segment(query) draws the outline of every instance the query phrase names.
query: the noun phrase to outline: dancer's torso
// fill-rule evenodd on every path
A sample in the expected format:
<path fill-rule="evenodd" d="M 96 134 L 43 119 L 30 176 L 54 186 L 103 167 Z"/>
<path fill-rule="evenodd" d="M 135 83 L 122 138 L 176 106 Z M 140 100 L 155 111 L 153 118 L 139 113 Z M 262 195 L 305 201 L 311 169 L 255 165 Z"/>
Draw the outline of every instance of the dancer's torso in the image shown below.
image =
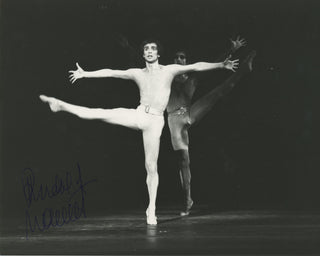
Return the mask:
<path fill-rule="evenodd" d="M 194 76 L 186 74 L 176 76 L 172 83 L 171 92 L 169 99 L 168 105 L 167 106 L 167 110 L 169 113 L 174 111 L 180 108 L 181 107 L 190 107 L 191 105 L 191 101 L 195 91 L 196 87 L 196 79 Z"/>

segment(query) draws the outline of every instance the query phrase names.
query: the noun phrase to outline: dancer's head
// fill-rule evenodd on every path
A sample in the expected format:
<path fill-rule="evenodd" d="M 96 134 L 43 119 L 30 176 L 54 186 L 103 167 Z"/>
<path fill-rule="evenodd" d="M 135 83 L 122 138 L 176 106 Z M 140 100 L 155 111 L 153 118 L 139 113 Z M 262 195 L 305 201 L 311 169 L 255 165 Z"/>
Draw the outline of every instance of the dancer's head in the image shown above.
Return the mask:
<path fill-rule="evenodd" d="M 187 63 L 187 55 L 185 51 L 183 50 L 179 50 L 178 52 L 177 50 L 174 56 L 174 62 L 175 64 L 186 65 Z"/>
<path fill-rule="evenodd" d="M 147 39 L 141 43 L 141 47 L 140 47 L 143 54 L 143 58 L 144 58 L 146 62 L 152 63 L 158 60 L 158 59 L 162 53 L 163 49 L 161 44 L 158 40 L 152 39 Z"/>

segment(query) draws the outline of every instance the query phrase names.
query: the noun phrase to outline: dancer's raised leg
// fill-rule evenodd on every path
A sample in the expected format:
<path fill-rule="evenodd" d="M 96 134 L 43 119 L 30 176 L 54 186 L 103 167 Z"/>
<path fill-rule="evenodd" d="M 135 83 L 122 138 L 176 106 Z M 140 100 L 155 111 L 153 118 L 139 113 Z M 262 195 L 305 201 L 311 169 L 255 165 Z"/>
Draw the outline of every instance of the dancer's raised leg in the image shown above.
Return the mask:
<path fill-rule="evenodd" d="M 83 119 L 93 120 L 97 119 L 105 122 L 113 124 L 120 125 L 134 129 L 138 129 L 136 114 L 136 109 L 117 108 L 113 109 L 91 108 L 76 105 L 68 103 L 58 99 L 52 97 L 48 97 L 44 95 L 40 95 L 40 99 L 44 102 L 49 104 L 50 109 L 54 112 L 63 111 L 73 114 Z"/>
<path fill-rule="evenodd" d="M 191 106 L 190 113 L 191 124 L 194 124 L 200 121 L 212 108 L 219 99 L 223 96 L 230 92 L 235 85 L 240 79 L 243 75 L 252 71 L 252 63 L 256 53 L 255 51 L 252 51 L 241 64 L 239 69 L 228 79 L 222 84 L 218 86 L 211 91 L 209 93 L 198 100 Z"/>

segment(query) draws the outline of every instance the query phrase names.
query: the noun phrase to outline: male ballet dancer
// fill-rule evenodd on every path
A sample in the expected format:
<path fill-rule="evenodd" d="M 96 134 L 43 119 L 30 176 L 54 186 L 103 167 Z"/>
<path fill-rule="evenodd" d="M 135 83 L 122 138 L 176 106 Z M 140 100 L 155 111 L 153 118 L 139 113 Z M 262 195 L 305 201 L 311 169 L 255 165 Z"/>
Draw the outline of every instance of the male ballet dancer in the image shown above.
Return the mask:
<path fill-rule="evenodd" d="M 241 65 L 237 72 L 222 84 L 218 86 L 192 104 L 191 101 L 198 84 L 197 79 L 191 74 L 184 73 L 175 77 L 172 84 L 170 98 L 167 106 L 168 118 L 168 123 L 170 131 L 172 145 L 177 157 L 179 164 L 179 173 L 184 196 L 184 207 L 180 215 L 185 216 L 189 215 L 193 202 L 191 195 L 191 176 L 189 150 L 189 140 L 188 129 L 193 125 L 197 123 L 211 110 L 213 106 L 219 99 L 230 91 L 243 74 L 252 71 L 252 61 L 256 53 L 252 51 Z M 186 52 L 181 50 L 176 52 L 174 58 L 174 64 L 187 65 L 187 57 Z M 236 50 L 245 45 L 245 41 L 239 37 L 235 40 L 231 40 L 232 46 L 228 53 L 224 55 L 228 56 L 236 51 Z"/>
<path fill-rule="evenodd" d="M 159 42 L 155 40 L 147 40 L 142 43 L 143 57 L 145 61 L 146 67 L 142 69 L 134 68 L 123 70 L 103 69 L 95 71 L 85 71 L 77 64 L 77 69 L 70 72 L 70 80 L 73 84 L 77 79 L 84 78 L 92 78 L 111 77 L 125 79 L 131 79 L 137 83 L 140 93 L 140 105 L 135 109 L 118 108 L 112 109 L 90 108 L 75 105 L 67 103 L 58 99 L 41 95 L 40 98 L 43 102 L 47 102 L 53 112 L 60 111 L 65 111 L 78 116 L 83 119 L 96 119 L 101 120 L 107 123 L 115 124 L 142 131 L 145 156 L 145 165 L 147 172 L 147 177 L 146 181 L 149 195 L 149 204 L 146 212 L 147 220 L 147 224 L 153 225 L 157 225 L 157 220 L 155 212 L 158 183 L 157 161 L 159 152 L 160 138 L 164 124 L 164 120 L 163 113 L 168 103 L 172 82 L 175 76 L 188 72 L 199 71 L 203 71 L 222 68 L 234 71 L 238 65 L 238 60 L 232 60 L 227 59 L 223 62 L 216 63 L 200 62 L 188 65 L 181 65 L 173 64 L 165 66 L 159 64 L 159 60 L 161 49 Z"/>

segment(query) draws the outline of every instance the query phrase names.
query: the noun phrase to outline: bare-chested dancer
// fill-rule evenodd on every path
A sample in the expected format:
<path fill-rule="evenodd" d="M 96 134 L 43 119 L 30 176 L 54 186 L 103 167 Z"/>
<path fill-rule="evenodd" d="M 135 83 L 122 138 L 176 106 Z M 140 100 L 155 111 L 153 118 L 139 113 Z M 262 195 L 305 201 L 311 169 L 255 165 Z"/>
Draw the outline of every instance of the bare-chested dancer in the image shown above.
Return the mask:
<path fill-rule="evenodd" d="M 243 74 L 252 71 L 252 61 L 255 55 L 255 51 L 252 51 L 240 66 L 236 73 L 232 75 L 229 79 L 192 104 L 191 101 L 198 84 L 196 78 L 191 74 L 184 73 L 175 77 L 172 85 L 170 98 L 167 106 L 168 118 L 168 123 L 170 131 L 172 144 L 179 162 L 179 169 L 181 183 L 184 195 L 184 207 L 180 215 L 185 216 L 189 215 L 193 202 L 191 195 L 191 175 L 190 168 L 189 145 L 188 129 L 202 119 L 204 115 L 210 111 L 215 103 L 224 95 L 230 91 Z M 187 56 L 185 51 L 179 51 L 175 53 L 174 64 L 187 65 Z M 226 54 L 227 56 L 233 53 L 239 48 L 245 45 L 245 41 L 239 37 L 235 40 L 231 40 L 232 44 L 230 51 Z"/>
<path fill-rule="evenodd" d="M 216 63 L 199 62 L 191 65 L 179 65 L 175 64 L 164 66 L 159 64 L 160 50 L 160 44 L 155 40 L 147 40 L 142 43 L 143 57 L 145 60 L 146 67 L 142 69 L 133 68 L 126 70 L 121 70 L 103 69 L 95 71 L 85 71 L 77 64 L 77 70 L 71 71 L 70 80 L 73 84 L 77 79 L 84 78 L 92 78 L 111 77 L 125 79 L 131 79 L 137 83 L 140 93 L 140 105 L 135 109 L 118 108 L 112 109 L 90 108 L 75 105 L 67 103 L 58 99 L 41 95 L 40 98 L 43 102 L 47 102 L 53 112 L 60 111 L 65 111 L 78 116 L 83 119 L 97 119 L 111 124 L 120 125 L 130 128 L 142 131 L 143 140 L 145 155 L 145 167 L 147 171 L 147 176 L 146 180 L 149 196 L 149 204 L 146 212 L 147 220 L 147 224 L 153 225 L 157 225 L 157 219 L 155 214 L 158 183 L 157 161 L 159 152 L 160 138 L 164 124 L 164 120 L 163 113 L 168 103 L 171 89 L 171 84 L 175 76 L 188 72 L 197 71 L 202 71 L 222 68 L 234 71 L 238 65 L 238 60 L 225 60 L 224 62 Z"/>

